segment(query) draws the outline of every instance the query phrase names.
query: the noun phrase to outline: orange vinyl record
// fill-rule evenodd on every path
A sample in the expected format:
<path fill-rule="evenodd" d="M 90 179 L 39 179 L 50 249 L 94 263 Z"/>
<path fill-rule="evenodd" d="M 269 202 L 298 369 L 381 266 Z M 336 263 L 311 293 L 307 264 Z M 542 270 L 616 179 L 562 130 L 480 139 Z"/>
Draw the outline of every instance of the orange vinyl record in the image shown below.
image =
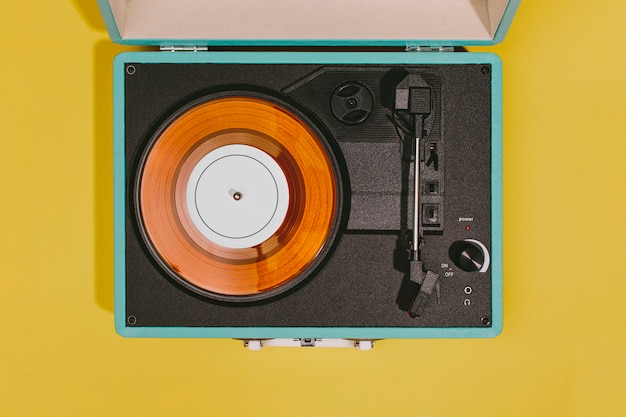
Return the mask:
<path fill-rule="evenodd" d="M 186 106 L 169 119 L 153 137 L 141 158 L 135 185 L 135 204 L 139 226 L 147 246 L 165 272 L 191 290 L 214 299 L 228 301 L 254 301 L 272 297 L 291 288 L 312 274 L 329 252 L 340 228 L 344 193 L 341 172 L 330 144 L 313 123 L 293 107 L 274 98 L 252 93 L 207 96 Z"/>

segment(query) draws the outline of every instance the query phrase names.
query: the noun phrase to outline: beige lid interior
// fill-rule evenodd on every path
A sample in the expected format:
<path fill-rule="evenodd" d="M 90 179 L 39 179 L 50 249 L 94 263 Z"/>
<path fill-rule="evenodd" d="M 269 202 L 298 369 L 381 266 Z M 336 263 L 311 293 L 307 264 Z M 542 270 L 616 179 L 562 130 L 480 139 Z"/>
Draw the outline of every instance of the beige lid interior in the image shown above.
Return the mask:
<path fill-rule="evenodd" d="M 269 40 L 398 40 L 404 41 L 419 40 L 466 40 L 489 41 L 493 38 L 509 0 L 289 0 L 228 0 L 224 1 L 178 0 L 109 0 L 119 33 L 124 40 L 146 39 Z"/>

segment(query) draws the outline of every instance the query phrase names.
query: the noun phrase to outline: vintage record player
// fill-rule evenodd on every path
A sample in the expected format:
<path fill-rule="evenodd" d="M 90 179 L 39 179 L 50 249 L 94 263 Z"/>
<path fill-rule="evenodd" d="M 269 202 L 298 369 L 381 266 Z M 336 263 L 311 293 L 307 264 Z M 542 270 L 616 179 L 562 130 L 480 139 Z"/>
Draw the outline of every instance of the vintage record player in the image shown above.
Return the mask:
<path fill-rule="evenodd" d="M 502 329 L 502 303 L 501 62 L 495 54 L 454 51 L 465 45 L 487 45 L 502 41 L 518 5 L 518 0 L 406 0 L 350 2 L 326 1 L 223 2 L 99 0 L 99 4 L 113 42 L 153 46 L 155 51 L 122 53 L 114 62 L 115 324 L 119 334 L 131 337 L 228 337 L 249 340 L 249 347 L 269 346 L 284 338 L 288 344 L 321 346 L 335 338 L 369 347 L 375 338 L 494 337 Z"/>

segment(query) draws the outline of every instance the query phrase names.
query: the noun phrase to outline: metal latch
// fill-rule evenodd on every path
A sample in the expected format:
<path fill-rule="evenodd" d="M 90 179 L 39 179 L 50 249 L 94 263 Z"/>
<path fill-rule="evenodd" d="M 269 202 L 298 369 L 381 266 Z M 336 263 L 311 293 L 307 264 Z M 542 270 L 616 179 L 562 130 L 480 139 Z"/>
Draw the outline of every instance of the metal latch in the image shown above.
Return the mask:
<path fill-rule="evenodd" d="M 348 339 L 332 339 L 310 338 L 294 338 L 290 339 L 286 338 L 276 338 L 272 339 L 252 339 L 244 340 L 244 347 L 250 350 L 257 351 L 264 347 L 306 347 L 335 348 L 355 348 L 363 351 L 372 349 L 374 344 L 374 340 Z"/>
<path fill-rule="evenodd" d="M 206 46 L 195 46 L 197 45 L 190 46 L 168 45 L 163 45 L 159 47 L 161 51 L 170 52 L 191 52 L 208 51 L 208 47 Z"/>

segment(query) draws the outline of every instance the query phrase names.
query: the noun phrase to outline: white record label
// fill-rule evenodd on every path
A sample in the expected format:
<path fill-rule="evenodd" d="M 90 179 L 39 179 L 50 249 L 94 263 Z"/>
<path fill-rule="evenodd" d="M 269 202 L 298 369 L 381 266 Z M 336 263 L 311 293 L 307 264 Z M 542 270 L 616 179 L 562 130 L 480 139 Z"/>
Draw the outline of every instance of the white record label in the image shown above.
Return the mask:
<path fill-rule="evenodd" d="M 255 147 L 246 145 L 226 145 L 210 152 L 201 159 L 193 169 L 186 188 L 186 200 L 191 220 L 197 229 L 208 239 L 214 243 L 229 248 L 247 248 L 259 245 L 276 233 L 286 217 L 289 203 L 289 190 L 287 180 L 284 173 L 278 164 L 271 156 Z"/>

